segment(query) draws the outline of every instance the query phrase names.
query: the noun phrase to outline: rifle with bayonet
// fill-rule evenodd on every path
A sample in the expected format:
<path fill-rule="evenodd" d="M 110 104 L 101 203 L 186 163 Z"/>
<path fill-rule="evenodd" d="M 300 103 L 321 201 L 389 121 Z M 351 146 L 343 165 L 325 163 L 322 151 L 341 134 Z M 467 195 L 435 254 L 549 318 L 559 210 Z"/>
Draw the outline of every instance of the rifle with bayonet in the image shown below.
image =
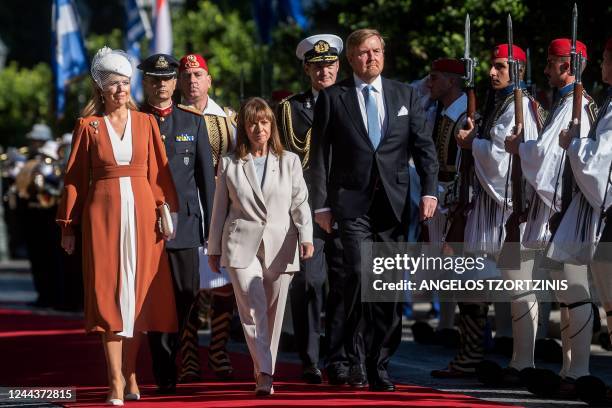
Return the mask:
<path fill-rule="evenodd" d="M 498 262 L 498 266 L 503 269 L 520 269 L 520 243 L 521 239 L 520 224 L 525 221 L 526 207 L 524 193 L 524 188 L 520 157 L 518 154 L 512 154 L 510 160 L 509 166 L 510 175 L 512 211 L 505 224 L 505 228 L 506 236 L 499 255 Z M 512 20 L 510 15 L 508 15 L 507 23 L 508 29 L 508 61 L 510 76 L 513 87 L 515 124 L 514 129 L 517 136 L 522 143 L 524 134 L 523 99 L 523 92 L 519 72 L 519 63 L 513 58 L 513 37 Z"/>
<path fill-rule="evenodd" d="M 577 29 L 577 23 L 578 15 L 577 6 L 575 3 L 572 13 L 572 31 L 570 57 L 570 74 L 575 77 L 573 96 L 572 118 L 567 129 L 569 132 L 576 125 L 576 131 L 573 137 L 580 137 L 583 90 L 582 77 L 582 66 L 584 62 L 584 57 L 581 52 L 576 53 Z M 572 200 L 575 182 L 570 163 L 564 149 L 562 157 L 564 164 L 562 176 L 561 209 L 551 217 L 549 224 L 549 228 L 554 235 L 560 223 Z"/>
<path fill-rule="evenodd" d="M 447 243 L 459 243 L 464 241 L 464 234 L 467 217 L 467 213 L 469 209 L 471 177 L 473 165 L 473 158 L 471 150 L 461 148 L 460 153 L 458 167 L 458 201 L 457 205 L 449 215 L 450 225 L 446 232 L 444 241 Z M 464 55 L 462 59 L 465 65 L 465 90 L 468 100 L 466 116 L 470 118 L 473 123 L 475 122 L 476 103 L 474 73 L 474 68 L 477 60 L 470 55 L 470 17 L 467 13 L 465 20 Z M 446 244 L 445 246 L 446 252 L 452 251 Z M 465 128 L 469 127 L 466 122 Z"/>

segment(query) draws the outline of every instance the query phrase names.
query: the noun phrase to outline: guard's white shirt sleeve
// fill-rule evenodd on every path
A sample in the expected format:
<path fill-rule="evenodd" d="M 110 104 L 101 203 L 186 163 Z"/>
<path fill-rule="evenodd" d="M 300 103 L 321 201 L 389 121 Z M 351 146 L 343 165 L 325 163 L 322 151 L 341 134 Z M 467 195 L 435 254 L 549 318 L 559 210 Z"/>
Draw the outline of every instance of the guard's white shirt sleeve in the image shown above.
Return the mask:
<path fill-rule="evenodd" d="M 563 150 L 559 144 L 559 133 L 568 127 L 571 120 L 573 105 L 572 97 L 568 97 L 555 111 L 550 113 L 553 117 L 539 139 L 527 141 L 521 144 L 519 150 L 523 175 L 528 183 L 536 190 L 539 197 L 549 208 L 559 208 L 562 194 L 562 176 L 564 164 L 564 157 Z M 581 126 L 581 135 L 586 136 L 590 129 L 587 110 L 588 100 L 583 96 L 583 108 Z M 553 207 L 553 198 L 555 202 Z"/>
<path fill-rule="evenodd" d="M 504 203 L 504 198 L 506 194 L 506 184 L 510 160 L 510 154 L 505 151 L 504 140 L 511 134 L 515 123 L 514 118 L 514 102 L 510 104 L 498 119 L 490 131 L 490 140 L 484 139 L 474 139 L 472 147 L 476 174 L 481 185 L 484 189 L 501 207 Z M 538 132 L 535 117 L 529 106 L 530 102 L 527 97 L 523 97 L 524 137 L 524 141 L 537 140 Z M 508 198 L 511 198 L 511 187 L 508 179 Z"/>
<path fill-rule="evenodd" d="M 599 209 L 602 204 L 606 190 L 607 190 L 606 202 L 604 207 L 607 208 L 612 204 L 612 186 L 610 178 L 610 167 L 612 159 L 612 106 L 612 102 L 609 102 L 608 106 L 602 106 L 601 109 L 607 109 L 604 117 L 600 120 L 596 129 L 596 139 L 594 140 L 585 136 L 573 140 L 567 151 L 567 155 L 570 161 L 576 182 L 585 197 L 594 208 Z"/>

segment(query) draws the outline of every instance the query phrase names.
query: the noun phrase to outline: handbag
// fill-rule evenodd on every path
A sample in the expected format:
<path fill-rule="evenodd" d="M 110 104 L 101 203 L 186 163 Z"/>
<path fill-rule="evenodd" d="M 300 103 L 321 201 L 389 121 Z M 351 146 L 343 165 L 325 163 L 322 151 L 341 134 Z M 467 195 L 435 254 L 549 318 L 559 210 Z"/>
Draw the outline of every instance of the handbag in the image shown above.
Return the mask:
<path fill-rule="evenodd" d="M 165 237 L 171 237 L 174 231 L 174 226 L 173 224 L 169 206 L 166 202 L 157 207 L 159 217 L 158 220 L 158 226 L 160 233 Z"/>

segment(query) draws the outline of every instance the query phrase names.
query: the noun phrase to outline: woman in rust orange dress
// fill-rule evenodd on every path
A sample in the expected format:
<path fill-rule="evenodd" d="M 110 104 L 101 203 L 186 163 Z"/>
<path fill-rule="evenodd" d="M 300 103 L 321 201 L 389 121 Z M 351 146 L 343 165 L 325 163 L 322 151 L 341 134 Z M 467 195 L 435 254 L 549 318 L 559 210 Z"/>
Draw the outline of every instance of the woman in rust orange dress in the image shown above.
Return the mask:
<path fill-rule="evenodd" d="M 94 57 L 91 70 L 94 86 L 93 98 L 85 109 L 75 128 L 70 156 L 65 177 L 65 185 L 57 219 L 62 228 L 62 247 L 70 254 L 74 249 L 73 224 L 81 225 L 83 248 L 83 267 L 85 294 L 85 323 L 87 332 L 101 332 L 106 357 L 109 384 L 108 405 L 123 405 L 123 401 L 139 399 L 140 395 L 135 373 L 136 358 L 143 331 L 175 332 L 177 327 L 171 277 L 164 247 L 164 237 L 157 227 L 157 206 L 167 203 L 173 213 L 177 212 L 178 201 L 157 123 L 152 116 L 138 112 L 130 96 L 131 65 L 124 52 L 104 47 Z"/>

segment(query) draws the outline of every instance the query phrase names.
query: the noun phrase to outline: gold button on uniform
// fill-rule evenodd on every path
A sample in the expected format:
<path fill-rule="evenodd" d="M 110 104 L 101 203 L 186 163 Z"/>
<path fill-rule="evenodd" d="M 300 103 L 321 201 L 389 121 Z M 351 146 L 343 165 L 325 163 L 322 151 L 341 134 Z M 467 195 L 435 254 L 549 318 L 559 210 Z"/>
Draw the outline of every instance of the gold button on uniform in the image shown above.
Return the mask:
<path fill-rule="evenodd" d="M 166 137 L 163 133 L 161 136 L 161 137 L 164 142 L 166 138 Z"/>

